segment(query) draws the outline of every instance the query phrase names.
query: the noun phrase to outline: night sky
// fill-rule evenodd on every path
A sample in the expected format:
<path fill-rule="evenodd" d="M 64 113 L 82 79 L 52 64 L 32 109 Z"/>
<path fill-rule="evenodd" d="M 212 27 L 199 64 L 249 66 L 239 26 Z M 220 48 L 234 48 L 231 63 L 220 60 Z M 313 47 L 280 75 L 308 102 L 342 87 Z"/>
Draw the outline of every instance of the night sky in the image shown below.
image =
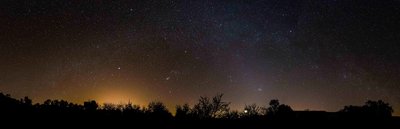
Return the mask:
<path fill-rule="evenodd" d="M 231 108 L 241 110 L 245 104 L 256 103 L 264 107 L 270 99 L 277 99 L 297 110 L 311 109 L 316 110 L 338 111 L 345 105 L 360 105 L 369 99 L 375 100 L 381 99 L 393 105 L 396 116 L 400 114 L 400 0 L 394 0 L 130 0 L 123 1 L 107 0 L 0 0 L 0 92 L 11 94 L 14 97 L 28 96 L 36 102 L 42 102 L 46 99 L 63 99 L 78 103 L 94 98 L 97 102 L 125 103 L 129 101 L 136 104 L 144 105 L 153 100 L 163 101 L 173 111 L 176 104 L 195 103 L 200 96 L 209 96 L 224 93 L 224 100 L 232 102 Z"/>

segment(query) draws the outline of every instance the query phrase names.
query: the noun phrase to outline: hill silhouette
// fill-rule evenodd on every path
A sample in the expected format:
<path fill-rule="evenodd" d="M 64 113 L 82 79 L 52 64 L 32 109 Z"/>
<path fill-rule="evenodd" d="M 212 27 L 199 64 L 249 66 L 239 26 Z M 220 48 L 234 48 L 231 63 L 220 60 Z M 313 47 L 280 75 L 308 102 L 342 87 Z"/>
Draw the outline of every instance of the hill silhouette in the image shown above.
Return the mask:
<path fill-rule="evenodd" d="M 171 113 L 162 102 L 150 102 L 147 106 L 143 107 L 131 103 L 115 105 L 116 104 L 106 104 L 100 105 L 94 100 L 90 100 L 83 103 L 83 105 L 73 103 L 63 100 L 47 100 L 40 104 L 33 104 L 31 99 L 27 97 L 20 99 L 13 98 L 8 94 L 0 93 L 0 110 L 1 120 L 4 125 L 19 127 L 19 126 L 36 127 L 87 127 L 91 128 L 100 127 L 114 127 L 131 126 L 134 128 L 140 128 L 144 127 L 149 128 L 157 127 L 166 128 L 263 128 L 286 127 L 296 126 L 297 127 L 313 127 L 340 128 L 355 127 L 359 128 L 364 127 L 373 127 L 384 128 L 399 127 L 400 119 L 392 116 L 393 110 L 389 103 L 379 100 L 375 101 L 369 100 L 363 106 L 346 106 L 338 112 L 314 111 L 295 111 L 288 105 L 282 104 L 276 99 L 270 101 L 266 107 L 259 106 L 255 104 L 249 105 L 245 105 L 244 111 L 230 110 L 230 102 L 223 101 L 223 94 L 219 94 L 213 97 L 200 97 L 197 103 L 192 106 L 185 104 L 176 106 L 176 114 L 172 115 Z"/>

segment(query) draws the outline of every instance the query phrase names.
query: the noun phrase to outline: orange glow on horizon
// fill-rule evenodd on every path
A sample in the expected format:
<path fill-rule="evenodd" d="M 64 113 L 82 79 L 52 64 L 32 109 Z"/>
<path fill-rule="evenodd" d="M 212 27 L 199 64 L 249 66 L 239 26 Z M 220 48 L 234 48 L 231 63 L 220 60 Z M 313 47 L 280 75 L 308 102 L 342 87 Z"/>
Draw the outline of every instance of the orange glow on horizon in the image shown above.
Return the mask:
<path fill-rule="evenodd" d="M 95 100 L 101 105 L 105 103 L 120 104 L 125 104 L 130 103 L 134 104 L 143 105 L 145 104 L 142 98 L 141 97 L 140 99 L 141 95 L 135 95 L 134 93 L 130 93 L 127 91 L 121 90 L 117 90 L 113 89 L 115 90 L 109 90 L 98 94 L 98 95 Z"/>
<path fill-rule="evenodd" d="M 143 99 L 143 93 L 138 91 L 138 90 L 129 89 L 121 88 L 101 88 L 96 94 L 94 100 L 95 100 L 101 105 L 103 105 L 105 103 L 120 104 L 124 104 L 131 103 L 137 105 L 141 105 L 141 106 L 146 104 L 146 100 Z"/>

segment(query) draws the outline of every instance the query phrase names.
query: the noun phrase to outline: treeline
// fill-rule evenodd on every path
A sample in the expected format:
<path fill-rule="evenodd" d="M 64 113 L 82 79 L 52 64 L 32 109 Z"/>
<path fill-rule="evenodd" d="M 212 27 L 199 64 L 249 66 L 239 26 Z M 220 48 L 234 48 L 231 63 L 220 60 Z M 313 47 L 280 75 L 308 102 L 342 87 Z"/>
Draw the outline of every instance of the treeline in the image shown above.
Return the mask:
<path fill-rule="evenodd" d="M 192 106 L 185 104 L 176 106 L 176 114 L 174 115 L 167 109 L 164 103 L 160 102 L 151 102 L 144 107 L 130 103 L 126 104 L 107 104 L 99 105 L 96 101 L 92 100 L 84 102 L 83 105 L 73 103 L 63 100 L 46 100 L 46 102 L 33 104 L 31 99 L 27 97 L 20 99 L 16 99 L 7 94 L 0 93 L 0 114 L 3 118 L 7 118 L 18 121 L 23 120 L 35 120 L 39 119 L 43 121 L 56 121 L 60 122 L 64 121 L 75 122 L 92 121 L 118 123 L 129 123 L 133 122 L 138 125 L 148 123 L 155 123 L 153 126 L 172 127 L 183 127 L 181 128 L 191 127 L 188 125 L 198 125 L 199 127 L 209 125 L 219 125 L 224 127 L 228 126 L 237 127 L 263 127 L 267 125 L 272 125 L 278 122 L 304 122 L 308 120 L 327 122 L 338 121 L 349 119 L 362 119 L 381 120 L 392 119 L 393 108 L 387 103 L 381 100 L 375 101 L 368 100 L 363 106 L 346 106 L 338 112 L 310 111 L 295 111 L 288 105 L 282 104 L 277 100 L 272 100 L 264 106 L 259 106 L 255 104 L 245 105 L 244 109 L 239 111 L 230 109 L 230 102 L 223 101 L 223 94 L 219 94 L 213 97 L 200 97 L 197 103 Z"/>

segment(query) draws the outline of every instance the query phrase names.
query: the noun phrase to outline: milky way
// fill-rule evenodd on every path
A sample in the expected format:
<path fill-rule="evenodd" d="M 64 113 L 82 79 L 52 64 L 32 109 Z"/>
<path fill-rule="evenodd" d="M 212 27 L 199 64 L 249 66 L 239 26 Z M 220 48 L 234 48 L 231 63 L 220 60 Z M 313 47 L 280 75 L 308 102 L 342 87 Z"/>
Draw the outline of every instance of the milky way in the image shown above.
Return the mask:
<path fill-rule="evenodd" d="M 232 109 L 240 109 L 246 104 L 256 103 L 265 106 L 270 99 L 278 99 L 298 110 L 306 109 L 336 111 L 348 104 L 361 104 L 369 99 L 382 99 L 393 105 L 395 110 L 400 110 L 400 43 L 400 0 L 379 0 L 272 0 L 137 0 L 123 1 L 41 0 L 33 1 L 5 0 L 0 2 L 0 91 L 16 97 L 28 96 L 38 103 L 46 99 L 63 99 L 79 103 L 93 98 L 101 102 L 111 102 L 116 103 L 129 101 L 143 105 L 154 100 L 164 101 L 171 110 L 176 104 L 193 103 L 201 96 L 210 96 L 224 92 L 226 101 L 232 101 Z"/>

